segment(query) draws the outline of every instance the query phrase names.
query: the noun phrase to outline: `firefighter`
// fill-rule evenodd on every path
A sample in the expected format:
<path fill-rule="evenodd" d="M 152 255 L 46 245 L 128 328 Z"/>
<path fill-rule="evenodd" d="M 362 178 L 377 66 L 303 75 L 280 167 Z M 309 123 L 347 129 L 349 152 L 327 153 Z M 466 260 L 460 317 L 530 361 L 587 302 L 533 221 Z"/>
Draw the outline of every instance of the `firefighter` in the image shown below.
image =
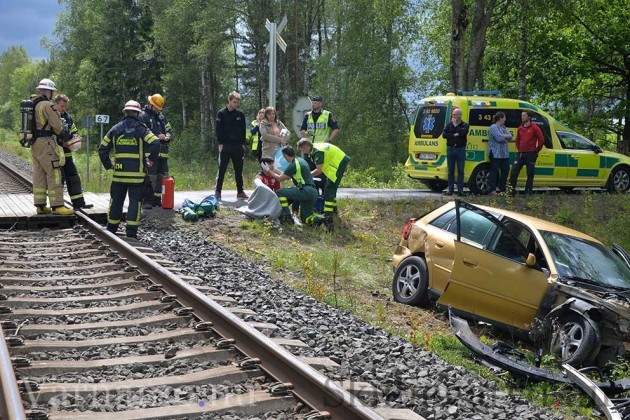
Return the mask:
<path fill-rule="evenodd" d="M 165 117 L 162 112 L 165 102 L 163 96 L 159 94 L 153 94 L 147 98 L 148 102 L 140 116 L 140 121 L 146 125 L 158 138 L 160 142 L 159 156 L 156 164 L 149 168 L 146 168 L 148 176 L 148 180 L 145 185 L 143 208 L 151 209 L 154 206 L 161 207 L 162 180 L 168 175 L 168 157 L 169 147 L 172 137 L 172 127 Z"/>
<path fill-rule="evenodd" d="M 75 210 L 92 208 L 93 204 L 86 204 L 84 197 L 81 183 L 81 179 L 73 159 L 72 151 L 78 150 L 81 146 L 82 141 L 72 117 L 68 114 L 67 109 L 69 102 L 69 98 L 65 95 L 56 95 L 54 100 L 56 108 L 60 115 L 63 126 L 68 128 L 63 130 L 61 138 L 65 159 L 65 163 L 62 169 L 63 181 L 65 181 L 69 195 Z"/>
<path fill-rule="evenodd" d="M 301 221 L 308 224 L 319 225 L 325 222 L 325 218 L 319 215 L 314 212 L 314 206 L 318 196 L 316 187 L 307 162 L 303 159 L 295 156 L 295 150 L 289 145 L 285 145 L 282 149 L 283 156 L 289 163 L 287 167 L 283 173 L 278 173 L 264 163 L 261 164 L 262 168 L 266 175 L 270 176 L 280 182 L 291 179 L 295 185 L 293 186 L 279 189 L 276 193 L 279 199 L 282 209 L 280 217 L 280 222 L 292 224 L 294 223 L 289 206 L 290 202 L 300 202 L 300 217 Z"/>
<path fill-rule="evenodd" d="M 312 172 L 312 176 L 316 177 L 323 173 L 327 178 L 323 194 L 324 204 L 324 215 L 329 219 L 337 210 L 337 204 L 336 197 L 337 191 L 346 168 L 351 158 L 343 152 L 339 147 L 329 143 L 313 143 L 309 140 L 305 139 L 301 139 L 297 144 L 297 146 L 304 156 L 308 155 L 312 160 L 316 167 Z"/>
<path fill-rule="evenodd" d="M 32 145 L 33 185 L 34 204 L 38 215 L 43 214 L 72 215 L 74 210 L 64 207 L 61 169 L 63 165 L 63 153 L 57 143 L 57 136 L 61 135 L 63 129 L 60 116 L 51 100 L 56 87 L 53 81 L 49 79 L 42 79 L 37 86 L 37 94 L 33 94 L 31 98 L 35 104 L 36 140 Z M 51 207 L 47 207 L 47 194 Z"/>
<path fill-rule="evenodd" d="M 115 234 L 121 221 L 124 200 L 128 193 L 129 201 L 127 213 L 126 236 L 136 238 L 141 215 L 142 187 L 145 177 L 143 167 L 151 168 L 158 159 L 160 148 L 160 140 L 138 119 L 142 109 L 138 102 L 131 100 L 125 104 L 123 109 L 124 117 L 120 122 L 111 128 L 101 142 L 99 149 L 99 157 L 106 170 L 113 169 L 113 175 L 110 190 L 110 205 L 108 213 L 107 230 Z M 114 164 L 109 158 L 113 149 Z"/>
<path fill-rule="evenodd" d="M 246 135 L 247 142 L 251 141 L 251 150 L 252 156 L 256 157 L 257 161 L 261 161 L 262 157 L 262 143 L 260 137 L 259 125 L 261 121 L 265 118 L 265 109 L 263 108 L 258 111 L 256 119 L 252 120 L 250 129 Z"/>

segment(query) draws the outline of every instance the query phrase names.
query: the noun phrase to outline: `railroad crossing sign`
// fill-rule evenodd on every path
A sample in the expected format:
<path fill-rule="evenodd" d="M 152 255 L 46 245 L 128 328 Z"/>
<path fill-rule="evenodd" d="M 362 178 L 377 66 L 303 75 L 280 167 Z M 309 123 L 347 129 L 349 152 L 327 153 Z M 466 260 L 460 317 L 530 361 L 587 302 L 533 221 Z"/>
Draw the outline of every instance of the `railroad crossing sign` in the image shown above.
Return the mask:
<path fill-rule="evenodd" d="M 287 18 L 285 15 L 279 24 L 277 24 L 266 20 L 265 25 L 270 35 L 269 43 L 267 45 L 266 50 L 269 55 L 269 106 L 275 107 L 276 89 L 276 69 L 277 51 L 276 47 L 279 46 L 282 51 L 286 52 L 287 43 L 280 35 L 281 31 L 286 27 L 287 22 Z"/>

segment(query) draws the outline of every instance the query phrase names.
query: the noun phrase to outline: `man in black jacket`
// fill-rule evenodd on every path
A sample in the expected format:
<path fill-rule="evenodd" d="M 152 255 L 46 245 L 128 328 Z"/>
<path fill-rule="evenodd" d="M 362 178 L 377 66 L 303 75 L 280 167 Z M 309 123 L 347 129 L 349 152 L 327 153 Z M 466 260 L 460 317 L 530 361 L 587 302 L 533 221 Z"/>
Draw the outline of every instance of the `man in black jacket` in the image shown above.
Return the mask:
<path fill-rule="evenodd" d="M 455 169 L 457 169 L 457 178 L 458 196 L 463 195 L 464 181 L 464 169 L 466 158 L 466 152 L 467 136 L 469 129 L 469 125 L 462 121 L 462 110 L 459 108 L 455 108 L 452 113 L 452 119 L 447 125 L 443 132 L 443 136 L 446 140 L 447 144 L 448 189 L 447 195 L 453 195 L 454 191 Z"/>
<path fill-rule="evenodd" d="M 240 103 L 240 94 L 234 91 L 229 94 L 227 106 L 219 111 L 216 117 L 216 135 L 218 143 L 219 157 L 219 169 L 216 177 L 215 196 L 217 200 L 221 200 L 221 193 L 225 174 L 229 161 L 232 160 L 235 173 L 235 178 L 237 189 L 237 199 L 249 199 L 248 195 L 244 192 L 243 185 L 243 166 L 246 143 L 246 125 L 245 116 L 243 112 L 237 109 Z"/>

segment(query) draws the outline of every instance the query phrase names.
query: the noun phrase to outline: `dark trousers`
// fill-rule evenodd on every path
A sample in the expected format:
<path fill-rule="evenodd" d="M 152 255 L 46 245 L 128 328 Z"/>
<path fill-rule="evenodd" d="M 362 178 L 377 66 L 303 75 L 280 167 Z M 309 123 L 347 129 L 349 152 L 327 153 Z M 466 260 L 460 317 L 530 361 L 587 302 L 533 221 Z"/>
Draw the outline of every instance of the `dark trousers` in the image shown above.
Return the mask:
<path fill-rule="evenodd" d="M 525 166 L 527 173 L 527 178 L 525 188 L 525 193 L 528 194 L 533 191 L 533 183 L 535 170 L 535 166 L 538 155 L 538 152 L 519 152 L 512 168 L 510 178 L 510 184 L 512 191 L 516 191 L 517 180 L 522 167 Z"/>
<path fill-rule="evenodd" d="M 63 180 L 66 184 L 69 196 L 75 208 L 84 206 L 85 202 L 82 189 L 81 180 L 70 150 L 68 149 L 64 149 L 65 157 L 65 165 L 61 169 Z"/>
<path fill-rule="evenodd" d="M 113 233 L 116 233 L 122 217 L 123 204 L 127 195 L 129 196 L 129 201 L 126 220 L 126 233 L 128 236 L 137 234 L 138 227 L 140 223 L 140 212 L 142 197 L 142 184 L 130 184 L 118 182 L 112 182 L 110 189 L 110 205 L 108 213 L 108 217 L 107 230 Z"/>
<path fill-rule="evenodd" d="M 224 144 L 222 150 L 219 154 L 219 161 L 218 159 L 219 168 L 216 177 L 215 193 L 219 193 L 221 192 L 226 171 L 230 160 L 232 160 L 235 176 L 236 185 L 238 193 L 243 192 L 243 175 L 244 149 L 242 144 Z"/>
<path fill-rule="evenodd" d="M 509 170 L 509 158 L 496 158 L 490 157 L 490 187 L 489 191 L 491 192 L 496 190 L 498 185 L 498 190 L 501 192 L 505 192 L 506 188 Z"/>
<path fill-rule="evenodd" d="M 162 187 L 162 179 L 168 175 L 168 158 L 159 157 L 157 161 L 151 167 L 147 167 L 146 170 L 147 174 L 143 190 L 143 201 L 157 205 L 161 199 Z"/>
<path fill-rule="evenodd" d="M 464 185 L 464 169 L 466 158 L 466 147 L 461 147 L 447 146 L 447 157 L 448 179 L 448 193 L 454 193 L 455 175 L 455 170 L 457 170 L 457 183 L 458 193 L 463 193 Z"/>

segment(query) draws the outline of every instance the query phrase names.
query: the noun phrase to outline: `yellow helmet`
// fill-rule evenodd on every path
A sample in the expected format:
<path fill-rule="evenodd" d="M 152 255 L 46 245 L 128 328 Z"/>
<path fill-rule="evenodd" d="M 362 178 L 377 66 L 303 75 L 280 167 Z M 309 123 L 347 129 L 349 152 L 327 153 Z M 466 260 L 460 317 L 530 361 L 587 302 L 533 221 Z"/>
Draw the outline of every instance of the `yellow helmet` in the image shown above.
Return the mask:
<path fill-rule="evenodd" d="M 165 101 L 162 95 L 158 94 L 154 94 L 148 97 L 148 102 L 159 110 L 161 111 L 163 109 Z"/>

